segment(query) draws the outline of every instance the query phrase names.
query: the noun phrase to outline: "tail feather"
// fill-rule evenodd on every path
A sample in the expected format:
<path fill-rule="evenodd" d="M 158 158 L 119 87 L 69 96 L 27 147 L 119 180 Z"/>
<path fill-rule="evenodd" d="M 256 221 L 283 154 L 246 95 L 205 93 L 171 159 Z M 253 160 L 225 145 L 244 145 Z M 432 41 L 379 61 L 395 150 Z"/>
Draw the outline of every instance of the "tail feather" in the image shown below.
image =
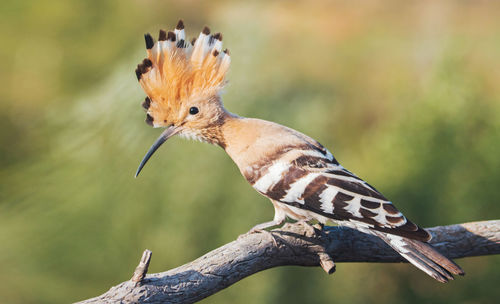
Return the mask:
<path fill-rule="evenodd" d="M 449 281 L 454 279 L 452 275 L 448 271 L 432 261 L 425 256 L 417 253 L 410 252 L 401 255 L 405 258 L 411 263 L 421 270 L 440 282 L 445 283 Z"/>
<path fill-rule="evenodd" d="M 441 254 L 429 244 L 417 240 L 409 239 L 404 237 L 378 232 L 374 233 L 382 239 L 402 256 L 412 264 L 424 272 L 438 281 L 444 283 L 453 280 L 453 274 L 458 275 L 465 275 L 464 271 L 455 263 Z"/>
<path fill-rule="evenodd" d="M 420 241 L 409 239 L 404 240 L 411 246 L 440 266 L 448 271 L 453 274 L 462 276 L 466 274 L 457 264 L 440 253 L 430 245 L 426 243 Z"/>

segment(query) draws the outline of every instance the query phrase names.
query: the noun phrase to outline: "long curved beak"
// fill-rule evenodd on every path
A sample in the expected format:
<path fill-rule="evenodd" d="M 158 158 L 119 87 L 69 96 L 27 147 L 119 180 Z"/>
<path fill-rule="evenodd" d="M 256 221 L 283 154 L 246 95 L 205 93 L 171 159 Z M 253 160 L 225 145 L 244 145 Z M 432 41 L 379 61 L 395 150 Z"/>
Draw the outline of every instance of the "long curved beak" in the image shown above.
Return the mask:
<path fill-rule="evenodd" d="M 148 151 L 142 160 L 136 172 L 135 177 L 137 177 L 141 171 L 144 166 L 157 149 L 166 141 L 171 137 L 176 134 L 179 130 L 178 128 L 174 126 L 170 126 L 163 132 L 153 144 Z"/>

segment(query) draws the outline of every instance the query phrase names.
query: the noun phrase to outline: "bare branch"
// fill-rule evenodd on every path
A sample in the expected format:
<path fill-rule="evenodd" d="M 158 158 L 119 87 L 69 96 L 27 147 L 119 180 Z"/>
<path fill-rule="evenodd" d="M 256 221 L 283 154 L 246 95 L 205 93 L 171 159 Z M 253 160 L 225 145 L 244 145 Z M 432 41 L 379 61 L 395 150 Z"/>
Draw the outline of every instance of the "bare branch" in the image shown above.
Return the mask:
<path fill-rule="evenodd" d="M 198 301 L 219 291 L 250 275 L 269 268 L 286 265 L 315 266 L 320 265 L 328 273 L 334 273 L 335 262 L 403 262 L 402 258 L 392 249 L 378 238 L 349 228 L 337 227 L 326 227 L 322 232 L 307 225 L 298 222 L 297 224 L 288 224 L 270 233 L 249 234 L 210 252 L 196 260 L 174 269 L 165 272 L 144 276 L 151 257 L 150 253 L 145 252 L 133 280 L 124 282 L 112 288 L 101 296 L 86 300 L 81 303 L 190 303 Z M 431 244 L 442 253 L 451 258 L 456 258 L 495 254 L 500 254 L 500 220 L 494 220 L 431 228 L 427 229 L 433 236 Z"/>

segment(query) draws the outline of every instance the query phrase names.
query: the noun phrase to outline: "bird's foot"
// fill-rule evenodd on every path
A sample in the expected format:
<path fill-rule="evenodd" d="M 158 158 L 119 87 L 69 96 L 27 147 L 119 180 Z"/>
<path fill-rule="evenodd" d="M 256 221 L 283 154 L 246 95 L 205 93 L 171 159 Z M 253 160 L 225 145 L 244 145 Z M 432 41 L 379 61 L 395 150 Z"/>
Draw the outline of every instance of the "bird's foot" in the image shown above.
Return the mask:
<path fill-rule="evenodd" d="M 317 222 L 319 223 L 317 223 L 312 226 L 316 229 L 320 231 L 323 231 L 324 227 L 324 224 Z"/>
<path fill-rule="evenodd" d="M 295 223 L 295 224 L 300 225 L 304 225 L 304 226 L 308 232 L 309 232 L 313 235 L 315 235 L 322 232 L 324 227 L 324 226 L 322 223 L 310 224 L 309 221 L 304 220 L 300 220 Z"/>
<path fill-rule="evenodd" d="M 273 242 L 276 247 L 278 246 L 276 239 L 273 234 L 273 233 L 265 229 L 267 229 L 282 225 L 284 221 L 271 221 L 256 225 L 250 229 L 247 233 L 242 234 L 237 238 L 239 239 L 248 235 L 256 233 L 261 233 L 269 235 L 272 239 Z"/>
<path fill-rule="evenodd" d="M 248 232 L 245 234 L 262 233 L 266 235 L 270 236 L 271 240 L 272 238 L 273 243 L 277 248 L 278 246 L 278 244 L 276 239 L 272 232 L 267 230 L 261 229 L 253 229 L 253 228 Z"/>

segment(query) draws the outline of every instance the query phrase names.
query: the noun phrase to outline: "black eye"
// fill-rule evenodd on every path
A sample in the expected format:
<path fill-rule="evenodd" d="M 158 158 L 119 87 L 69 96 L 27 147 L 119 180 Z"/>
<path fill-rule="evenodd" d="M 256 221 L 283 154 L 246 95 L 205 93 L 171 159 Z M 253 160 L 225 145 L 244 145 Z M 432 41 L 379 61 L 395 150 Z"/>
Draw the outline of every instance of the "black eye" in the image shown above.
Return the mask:
<path fill-rule="evenodd" d="M 191 107 L 189 110 L 189 114 L 194 115 L 198 113 L 199 111 L 200 110 L 196 107 Z"/>

